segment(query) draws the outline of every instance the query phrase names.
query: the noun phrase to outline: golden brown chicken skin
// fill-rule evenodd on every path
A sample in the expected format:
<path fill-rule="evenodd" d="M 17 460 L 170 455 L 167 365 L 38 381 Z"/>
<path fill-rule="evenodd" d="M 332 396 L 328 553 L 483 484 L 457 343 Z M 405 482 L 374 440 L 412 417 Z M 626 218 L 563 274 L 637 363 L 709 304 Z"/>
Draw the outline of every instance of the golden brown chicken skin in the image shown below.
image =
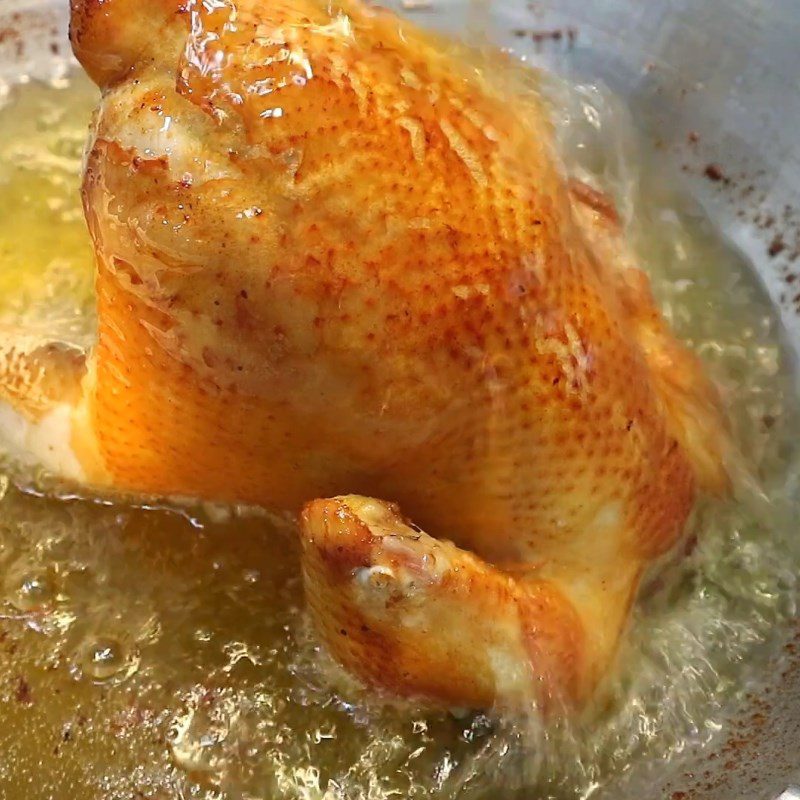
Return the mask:
<path fill-rule="evenodd" d="M 547 116 L 530 82 L 498 56 L 476 57 L 387 13 L 355 2 L 332 7 L 316 0 L 221 0 L 205 3 L 170 0 L 71 0 L 74 52 L 103 92 L 84 172 L 84 204 L 97 255 L 98 341 L 87 360 L 72 418 L 71 441 L 86 482 L 121 490 L 249 502 L 302 511 L 303 566 L 310 612 L 333 654 L 368 685 L 457 706 L 519 706 L 553 699 L 582 704 L 610 667 L 642 574 L 678 541 L 698 490 L 722 491 L 726 486 L 717 398 L 693 356 L 671 336 L 623 242 L 613 208 L 604 197 L 560 173 Z"/>

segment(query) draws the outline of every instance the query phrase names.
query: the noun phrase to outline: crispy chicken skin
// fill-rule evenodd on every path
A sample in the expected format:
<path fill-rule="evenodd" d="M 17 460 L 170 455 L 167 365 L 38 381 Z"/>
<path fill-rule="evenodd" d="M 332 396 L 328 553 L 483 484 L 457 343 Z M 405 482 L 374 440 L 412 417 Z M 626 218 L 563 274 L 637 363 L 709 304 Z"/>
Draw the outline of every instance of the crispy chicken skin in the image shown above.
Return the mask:
<path fill-rule="evenodd" d="M 693 356 L 671 336 L 622 238 L 608 199 L 561 174 L 547 117 L 531 82 L 499 57 L 470 54 L 380 10 L 353 1 L 336 6 L 309 0 L 71 0 L 74 53 L 104 92 L 86 159 L 82 196 L 97 255 L 98 344 L 74 372 L 69 436 L 82 481 L 119 490 L 257 503 L 302 511 L 303 565 L 309 608 L 322 636 L 341 663 L 370 686 L 451 705 L 520 707 L 552 700 L 581 705 L 609 670 L 641 576 L 678 541 L 698 490 L 725 491 L 724 432 L 714 391 Z M 41 417 L 42 393 L 34 382 L 26 405 L 18 354 L 0 363 L 0 392 L 34 423 Z M 48 353 L 32 350 L 37 375 Z"/>

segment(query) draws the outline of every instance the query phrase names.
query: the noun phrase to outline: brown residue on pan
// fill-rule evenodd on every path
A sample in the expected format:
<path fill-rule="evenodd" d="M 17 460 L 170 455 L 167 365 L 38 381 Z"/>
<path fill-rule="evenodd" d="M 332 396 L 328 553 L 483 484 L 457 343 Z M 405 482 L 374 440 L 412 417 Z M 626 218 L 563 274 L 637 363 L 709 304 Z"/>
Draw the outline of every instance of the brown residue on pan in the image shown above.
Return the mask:
<path fill-rule="evenodd" d="M 518 38 L 529 38 L 539 47 L 546 43 L 552 42 L 557 43 L 565 42 L 570 50 L 573 47 L 578 37 L 578 32 L 577 28 L 571 27 L 546 30 L 535 30 L 518 28 L 512 31 L 513 35 Z"/>
<path fill-rule="evenodd" d="M 774 257 L 783 252 L 786 248 L 786 244 L 780 234 L 774 237 L 771 242 L 768 249 L 768 253 L 770 257 Z"/>
<path fill-rule="evenodd" d="M 18 676 L 15 692 L 15 698 L 18 703 L 25 705 L 31 705 L 33 702 L 31 689 L 27 681 L 23 676 Z"/>
<path fill-rule="evenodd" d="M 758 786 L 764 778 L 772 780 L 782 772 L 788 786 L 796 769 L 796 743 L 800 737 L 800 716 L 786 720 L 785 709 L 797 707 L 800 696 L 800 619 L 794 637 L 783 646 L 782 652 L 765 671 L 765 675 L 778 674 L 782 678 L 779 688 L 765 687 L 759 694 L 746 694 L 746 709 L 738 719 L 732 721 L 722 742 L 711 749 L 705 757 L 708 767 L 702 774 L 684 773 L 682 782 L 672 788 L 671 800 L 703 800 L 708 797 L 719 798 L 750 795 L 757 796 L 770 789 L 771 783 Z M 765 774 L 764 763 L 770 764 L 769 776 Z"/>
<path fill-rule="evenodd" d="M 709 163 L 705 168 L 704 173 L 705 177 L 714 182 L 729 182 L 729 179 L 725 175 L 720 165 L 715 163 Z"/>

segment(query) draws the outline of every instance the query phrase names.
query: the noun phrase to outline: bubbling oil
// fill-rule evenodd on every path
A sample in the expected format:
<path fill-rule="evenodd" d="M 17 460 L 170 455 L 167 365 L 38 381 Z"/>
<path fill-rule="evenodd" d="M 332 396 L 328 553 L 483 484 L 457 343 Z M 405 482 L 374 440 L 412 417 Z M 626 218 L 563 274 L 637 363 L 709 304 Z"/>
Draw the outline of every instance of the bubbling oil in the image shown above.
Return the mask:
<path fill-rule="evenodd" d="M 298 553 L 292 522 L 253 508 L 137 506 L 90 497 L 23 475 L 9 462 L 0 471 L 0 678 L 5 724 L 0 731 L 0 788 L 8 800 L 69 796 L 76 798 L 279 798 L 506 797 L 577 798 L 612 790 L 615 777 L 632 763 L 679 758 L 690 747 L 711 740 L 724 724 L 727 710 L 741 702 L 794 612 L 800 543 L 794 534 L 800 473 L 796 402 L 775 318 L 744 264 L 714 233 L 700 214 L 676 199 L 655 158 L 638 144 L 621 106 L 601 88 L 553 84 L 547 89 L 557 101 L 561 145 L 570 170 L 615 194 L 634 245 L 668 317 L 706 362 L 721 384 L 750 479 L 733 502 L 703 501 L 692 522 L 699 544 L 638 602 L 608 707 L 598 721 L 547 726 L 431 711 L 380 700 L 348 683 L 317 645 L 304 617 Z M 16 90 L 0 114 L 0 325 L 31 328 L 80 344 L 90 344 L 92 255 L 81 214 L 78 190 L 81 148 L 95 92 L 81 76 L 56 86 L 30 85 Z"/>

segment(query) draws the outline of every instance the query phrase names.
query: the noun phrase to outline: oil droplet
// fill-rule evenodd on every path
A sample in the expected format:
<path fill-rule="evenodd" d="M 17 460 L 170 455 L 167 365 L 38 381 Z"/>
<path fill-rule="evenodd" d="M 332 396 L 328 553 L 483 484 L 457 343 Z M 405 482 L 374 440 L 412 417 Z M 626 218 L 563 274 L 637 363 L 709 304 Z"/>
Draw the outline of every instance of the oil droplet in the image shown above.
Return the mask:
<path fill-rule="evenodd" d="M 29 571 L 11 571 L 6 583 L 8 599 L 15 608 L 22 612 L 44 611 L 52 607 L 56 595 L 54 578 L 48 569 L 33 569 Z"/>
<path fill-rule="evenodd" d="M 103 682 L 110 681 L 121 682 L 135 673 L 138 669 L 140 662 L 140 655 L 137 648 L 128 648 L 123 643 L 116 639 L 108 637 L 98 637 L 87 642 L 82 649 L 80 659 L 80 665 L 82 672 L 96 682 Z"/>

